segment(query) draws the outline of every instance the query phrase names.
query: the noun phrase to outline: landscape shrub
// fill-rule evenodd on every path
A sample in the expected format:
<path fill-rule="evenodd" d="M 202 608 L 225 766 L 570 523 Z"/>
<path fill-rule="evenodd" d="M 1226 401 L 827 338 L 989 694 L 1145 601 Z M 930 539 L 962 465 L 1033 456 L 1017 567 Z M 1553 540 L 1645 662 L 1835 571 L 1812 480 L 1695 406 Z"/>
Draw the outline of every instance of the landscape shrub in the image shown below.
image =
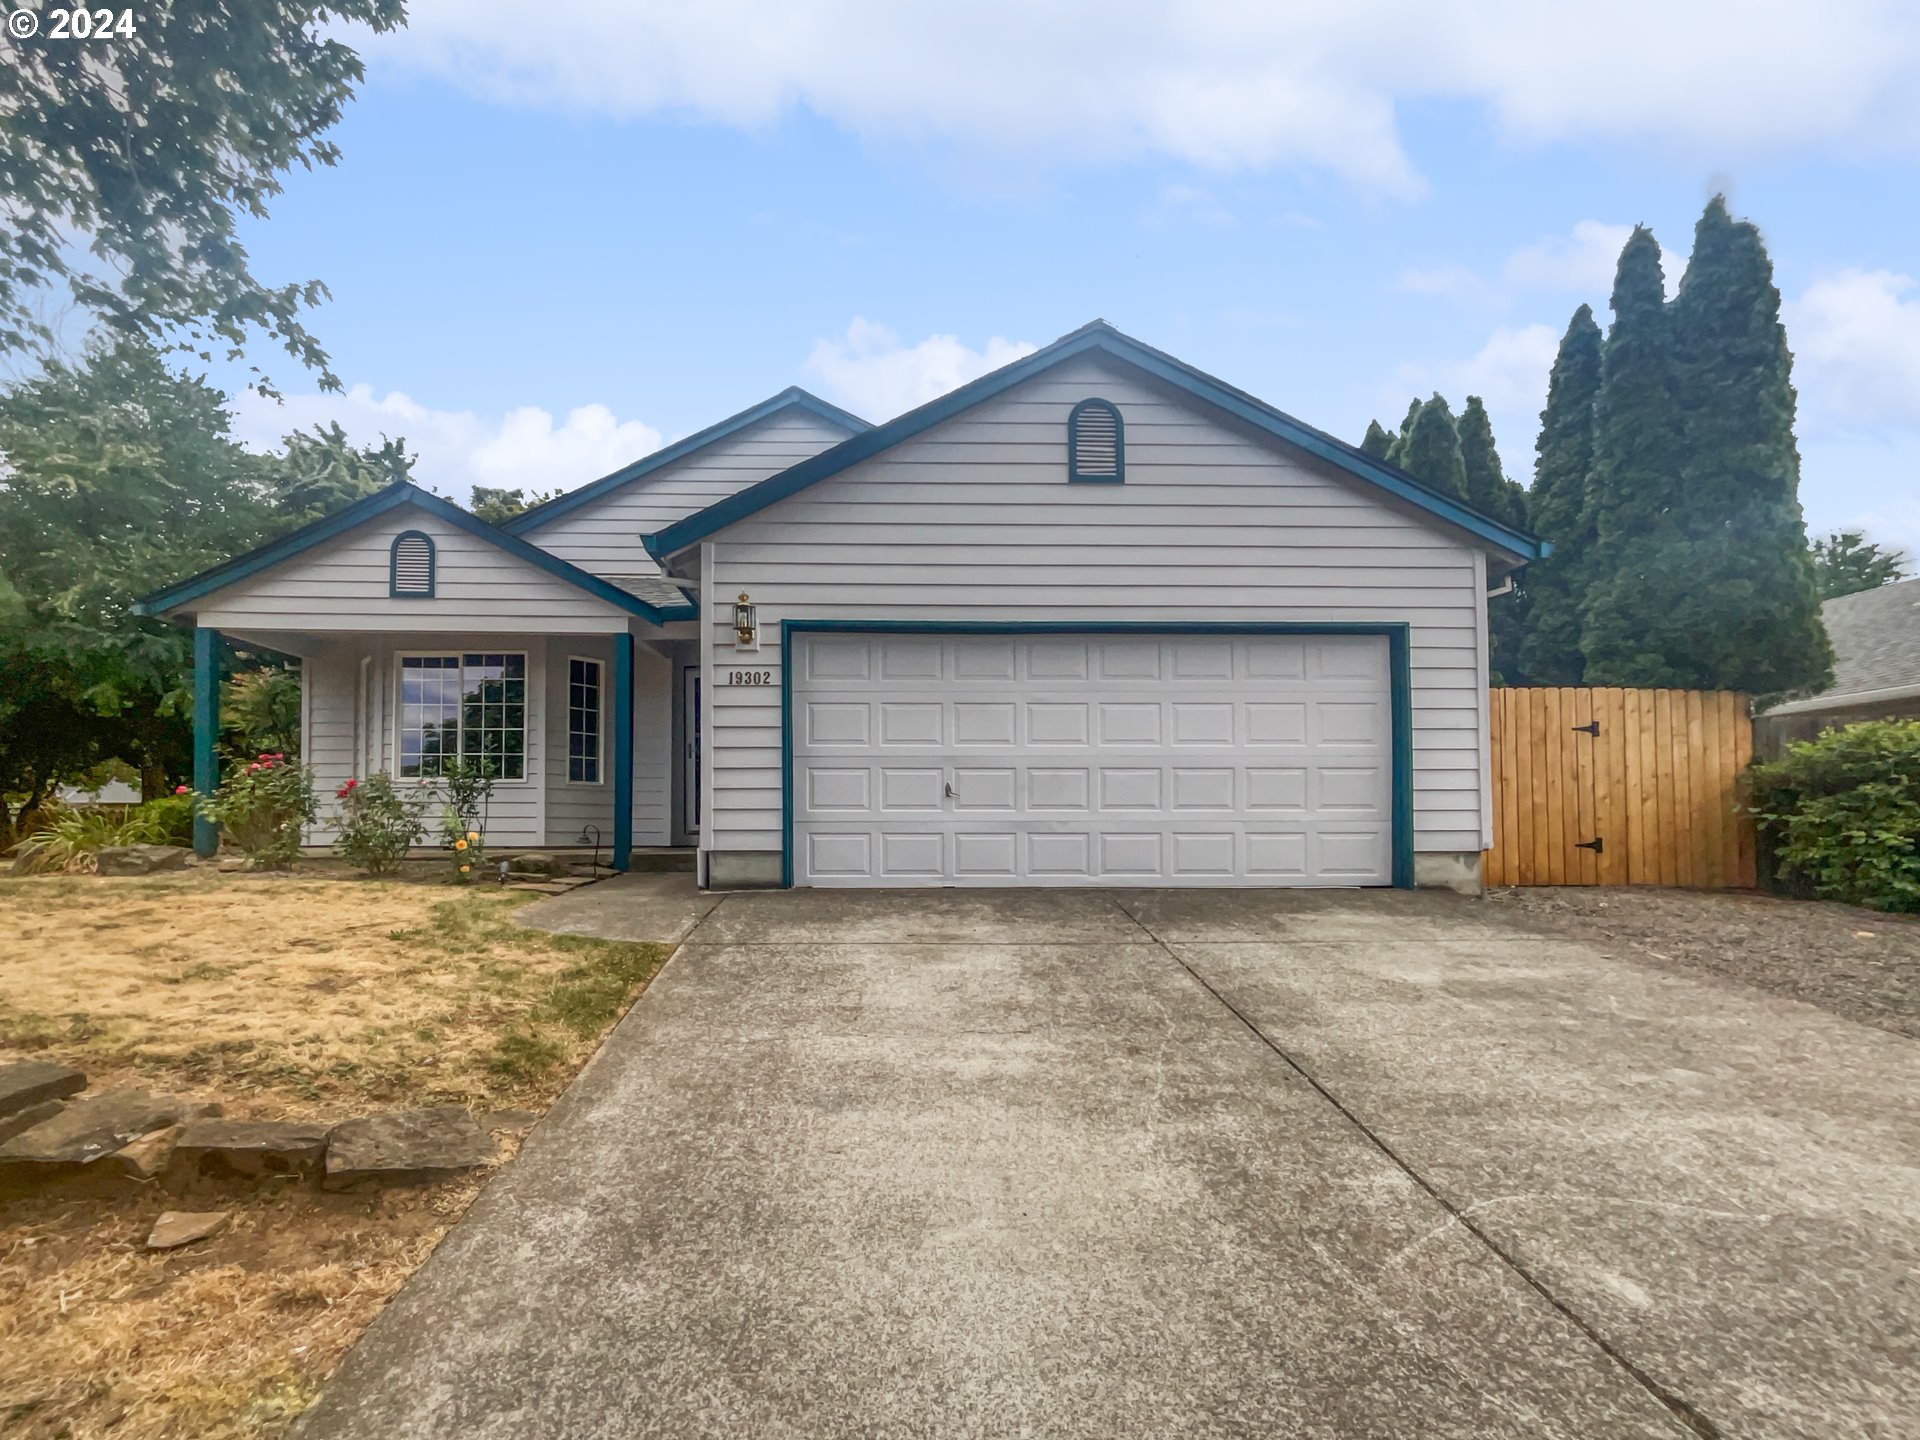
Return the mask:
<path fill-rule="evenodd" d="M 449 762 L 441 777 L 446 789 L 446 804 L 441 823 L 443 846 L 450 854 L 453 883 L 472 884 L 483 878 L 485 859 L 485 828 L 494 781 L 493 767 L 486 760 L 468 761 L 462 759 Z"/>
<path fill-rule="evenodd" d="M 140 843 L 185 846 L 191 844 L 194 809 L 192 797 L 183 786 L 177 793 L 147 800 L 131 810 L 126 821 L 126 837 L 117 843 Z"/>
<path fill-rule="evenodd" d="M 482 869 L 485 863 L 485 848 L 483 831 L 470 828 L 450 806 L 442 815 L 442 830 L 443 844 L 450 855 L 453 868 L 452 881 L 457 884 L 471 884 L 483 878 Z"/>
<path fill-rule="evenodd" d="M 41 809 L 36 827 L 22 844 L 22 869 L 28 873 L 90 873 L 96 869 L 98 852 L 107 847 L 139 844 L 160 845 L 185 845 L 191 842 L 192 804 L 190 796 L 174 795 L 147 802 L 123 812 L 91 807 L 70 807 L 52 801 Z"/>
<path fill-rule="evenodd" d="M 1750 805 L 1785 874 L 1806 884 L 1818 896 L 1896 912 L 1920 912 L 1920 720 L 1865 722 L 1826 732 L 1812 740 L 1791 744 L 1781 758 L 1753 766 Z"/>
<path fill-rule="evenodd" d="M 122 822 L 115 816 L 102 810 L 74 808 L 50 802 L 41 809 L 39 826 L 24 840 L 18 862 L 26 873 L 90 873 L 96 868 L 98 850 L 124 842 L 119 838 Z"/>
<path fill-rule="evenodd" d="M 417 786 L 408 794 L 396 788 L 388 774 L 378 773 L 364 780 L 350 779 L 335 794 L 340 803 L 339 837 L 335 847 L 346 860 L 370 875 L 391 874 L 427 831 L 426 813 L 432 797 Z"/>
<path fill-rule="evenodd" d="M 279 753 L 262 753 L 244 766 L 232 766 L 213 797 L 196 797 L 198 812 L 220 827 L 256 869 L 286 869 L 298 855 L 302 828 L 316 819 L 317 809 L 311 771 Z"/>

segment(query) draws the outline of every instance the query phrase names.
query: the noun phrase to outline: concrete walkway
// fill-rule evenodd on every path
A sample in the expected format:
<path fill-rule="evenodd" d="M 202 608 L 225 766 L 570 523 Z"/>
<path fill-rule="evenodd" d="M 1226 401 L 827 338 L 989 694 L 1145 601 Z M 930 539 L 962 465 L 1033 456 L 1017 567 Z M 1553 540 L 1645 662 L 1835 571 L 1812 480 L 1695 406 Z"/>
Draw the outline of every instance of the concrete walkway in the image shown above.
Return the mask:
<path fill-rule="evenodd" d="M 1920 1423 L 1920 1116 L 1914 1043 L 1751 992 L 1683 980 L 1504 926 L 1457 897 L 1407 894 L 788 893 L 731 896 L 707 917 L 526 1146 L 355 1349 L 300 1430 L 308 1440 L 438 1437 L 1195 1435 L 1353 1437 L 1906 1436 Z"/>
<path fill-rule="evenodd" d="M 720 902 L 722 896 L 698 890 L 693 874 L 678 872 L 637 872 L 613 876 L 560 895 L 528 904 L 513 915 L 517 923 L 547 932 L 678 945 Z"/>

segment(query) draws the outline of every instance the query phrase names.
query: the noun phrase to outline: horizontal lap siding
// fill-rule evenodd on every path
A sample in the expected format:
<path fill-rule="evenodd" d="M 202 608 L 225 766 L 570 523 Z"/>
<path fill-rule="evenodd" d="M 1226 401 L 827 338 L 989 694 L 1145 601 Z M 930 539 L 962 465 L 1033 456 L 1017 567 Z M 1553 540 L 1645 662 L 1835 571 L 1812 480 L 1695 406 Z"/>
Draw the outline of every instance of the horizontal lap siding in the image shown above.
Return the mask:
<path fill-rule="evenodd" d="M 314 771 L 320 818 L 307 837 L 309 844 L 330 844 L 336 838 L 339 803 L 335 794 L 348 779 L 386 772 L 401 786 L 415 784 L 397 777 L 398 656 L 418 653 L 509 652 L 526 654 L 530 680 L 527 689 L 526 781 L 496 783 L 489 805 L 487 831 L 490 842 L 505 845 L 545 844 L 543 767 L 548 688 L 540 683 L 549 643 L 539 636 L 462 635 L 442 638 L 326 637 L 317 654 L 303 661 L 303 682 L 308 707 L 311 751 L 307 758 Z M 371 682 L 377 689 L 370 743 L 360 687 L 362 657 L 371 657 Z M 431 831 L 423 843 L 438 844 L 438 809 L 430 814 Z"/>
<path fill-rule="evenodd" d="M 730 670 L 779 669 L 778 622 L 784 619 L 1131 621 L 1153 623 L 1388 621 L 1409 623 L 1414 746 L 1415 848 L 1429 852 L 1482 849 L 1482 673 L 1475 554 L 1468 546 L 1304 459 L 1283 454 L 1144 380 L 1082 360 L 1063 366 L 886 453 L 719 532 L 703 587 L 716 651 L 712 693 L 713 812 L 704 843 L 718 850 L 778 850 L 782 844 L 780 687 L 728 686 Z M 1127 479 L 1122 486 L 1069 485 L 1065 478 L 1065 427 L 1070 406 L 1093 394 L 1116 402 L 1124 415 Z M 733 649 L 730 600 L 744 588 L 759 605 L 764 649 L 750 654 Z"/>
<path fill-rule="evenodd" d="M 641 538 L 846 439 L 849 432 L 805 411 L 789 410 L 762 421 L 607 494 L 526 533 L 526 539 L 582 568 L 612 578 L 660 573 Z"/>
<path fill-rule="evenodd" d="M 546 747 L 546 844 L 573 847 L 588 824 L 599 827 L 602 845 L 612 844 L 612 781 L 610 741 L 612 732 L 612 651 L 610 643 L 597 639 L 553 642 L 548 669 L 547 715 L 551 717 L 552 735 Z M 635 646 L 633 749 L 633 838 L 636 845 L 670 844 L 671 784 L 671 661 L 642 643 Z M 593 786 L 568 781 L 568 661 L 575 656 L 601 661 L 603 688 L 603 758 L 601 782 Z"/>
<path fill-rule="evenodd" d="M 585 824 L 598 824 L 605 844 L 612 840 L 611 767 L 601 787 L 566 784 L 566 662 L 573 654 L 603 659 L 608 689 L 607 734 L 611 735 L 611 645 L 602 638 L 553 638 L 469 635 L 424 641 L 332 637 L 302 665 L 308 716 L 308 763 L 313 767 L 321 815 L 308 843 L 329 844 L 336 836 L 337 792 L 347 779 L 394 769 L 398 656 L 409 653 L 510 651 L 527 653 L 530 678 L 528 689 L 527 781 L 496 783 L 489 812 L 489 838 L 494 844 L 520 846 L 573 845 Z M 672 662 L 643 643 L 635 648 L 633 841 L 641 846 L 670 844 Z M 371 657 L 373 682 L 382 690 L 374 730 L 375 756 L 369 765 L 360 713 L 361 657 Z"/>
<path fill-rule="evenodd" d="M 571 584 L 503 551 L 491 542 L 408 506 L 382 515 L 337 540 L 303 553 L 222 590 L 196 617 L 201 625 L 238 630 L 459 630 L 518 633 L 577 630 L 625 630 L 627 615 Z M 429 534 L 435 545 L 435 595 L 430 598 L 395 598 L 390 595 L 390 550 L 394 538 L 407 530 Z"/>

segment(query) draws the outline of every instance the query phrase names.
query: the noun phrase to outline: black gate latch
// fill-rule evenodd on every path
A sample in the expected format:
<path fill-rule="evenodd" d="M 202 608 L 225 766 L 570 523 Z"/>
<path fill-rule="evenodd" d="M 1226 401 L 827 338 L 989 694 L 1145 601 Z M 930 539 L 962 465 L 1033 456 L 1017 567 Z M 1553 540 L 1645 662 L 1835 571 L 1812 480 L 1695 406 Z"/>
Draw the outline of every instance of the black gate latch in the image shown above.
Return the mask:
<path fill-rule="evenodd" d="M 1588 849 L 1599 855 L 1603 853 L 1603 837 L 1596 837 L 1595 839 L 1585 842 L 1576 842 L 1576 848 L 1583 848 Z"/>
<path fill-rule="evenodd" d="M 1594 720 L 1585 725 L 1578 725 L 1569 728 L 1573 731 L 1579 733 L 1585 733 L 1597 738 L 1600 732 L 1600 726 L 1598 721 Z"/>

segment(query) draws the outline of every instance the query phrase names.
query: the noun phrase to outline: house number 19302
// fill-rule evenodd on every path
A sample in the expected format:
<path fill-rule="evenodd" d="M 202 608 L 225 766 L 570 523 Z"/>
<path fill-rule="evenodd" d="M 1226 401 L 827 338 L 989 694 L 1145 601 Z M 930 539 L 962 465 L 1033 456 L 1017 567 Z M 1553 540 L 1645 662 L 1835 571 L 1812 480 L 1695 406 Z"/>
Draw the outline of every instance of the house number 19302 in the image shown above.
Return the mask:
<path fill-rule="evenodd" d="M 729 686 L 769 686 L 774 683 L 771 670 L 743 670 L 737 669 L 728 671 L 727 682 Z"/>

